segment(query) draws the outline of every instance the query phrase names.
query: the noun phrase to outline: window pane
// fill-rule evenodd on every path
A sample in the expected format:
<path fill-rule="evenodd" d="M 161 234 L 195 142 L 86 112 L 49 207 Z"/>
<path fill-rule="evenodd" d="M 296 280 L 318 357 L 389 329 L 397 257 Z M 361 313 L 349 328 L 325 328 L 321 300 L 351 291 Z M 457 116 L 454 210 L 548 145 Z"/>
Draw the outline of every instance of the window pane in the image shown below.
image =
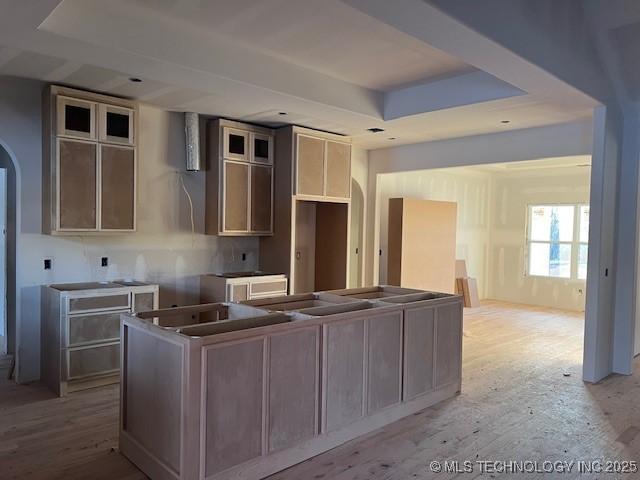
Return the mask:
<path fill-rule="evenodd" d="M 574 206 L 532 206 L 530 211 L 531 219 L 531 240 L 558 242 L 559 241 L 565 241 L 569 242 L 573 240 L 573 224 Z"/>
<path fill-rule="evenodd" d="M 588 249 L 588 245 L 580 245 L 579 249 L 578 260 L 578 279 L 586 279 L 587 275 L 587 269 Z"/>
<path fill-rule="evenodd" d="M 584 242 L 584 243 L 588 242 L 589 226 L 589 214 L 590 210 L 589 206 L 580 206 L 580 242 Z M 586 256 L 585 259 L 586 262 Z"/>
<path fill-rule="evenodd" d="M 570 278 L 571 274 L 571 245 L 555 243 L 531 243 L 529 254 L 529 274 L 531 275 Z"/>

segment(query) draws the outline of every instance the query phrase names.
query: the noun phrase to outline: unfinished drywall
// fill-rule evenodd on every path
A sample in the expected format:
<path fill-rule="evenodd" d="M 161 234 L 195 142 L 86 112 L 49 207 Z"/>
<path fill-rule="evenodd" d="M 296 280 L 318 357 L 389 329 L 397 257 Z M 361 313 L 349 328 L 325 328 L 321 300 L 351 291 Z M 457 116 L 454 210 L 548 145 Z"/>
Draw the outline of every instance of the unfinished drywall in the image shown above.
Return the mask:
<path fill-rule="evenodd" d="M 489 164 L 579 155 L 591 155 L 593 129 L 590 121 L 534 128 L 408 145 L 369 151 L 369 163 L 366 231 L 365 240 L 365 283 L 371 285 L 379 283 L 379 267 L 381 263 L 377 254 L 380 247 L 380 213 L 383 203 L 378 194 L 380 179 L 383 174 L 397 172 L 412 172 L 431 169 Z"/>
<path fill-rule="evenodd" d="M 93 237 L 54 237 L 41 234 L 42 201 L 41 152 L 41 104 L 42 82 L 4 77 L 0 80 L 0 141 L 16 162 L 18 209 L 16 221 L 18 233 L 17 250 L 17 292 L 9 303 L 17 304 L 17 381 L 24 382 L 39 378 L 40 322 L 40 284 L 132 277 L 161 284 L 161 305 L 186 304 L 197 301 L 199 288 L 198 274 L 223 270 L 253 269 L 257 267 L 258 243 L 256 238 L 222 238 L 204 235 L 204 172 L 184 173 L 185 157 L 183 120 L 181 114 L 166 112 L 143 105 L 140 111 L 139 162 L 138 232 L 133 234 Z M 195 233 L 192 233 L 189 202 L 182 186 L 182 180 L 193 201 Z M 43 258 L 53 258 L 53 269 L 47 272 L 43 269 Z M 100 267 L 103 255 L 109 258 L 109 267 Z M 246 261 L 242 261 L 242 252 L 247 254 Z"/>
<path fill-rule="evenodd" d="M 469 275 L 478 279 L 479 298 L 486 298 L 488 278 L 487 273 L 489 245 L 489 207 L 491 183 L 491 174 L 471 168 L 457 168 L 453 169 L 426 170 L 379 175 L 378 192 L 380 215 L 380 279 L 381 283 L 387 283 L 387 254 L 388 214 L 389 198 L 400 197 L 456 202 L 458 206 L 457 219 L 456 258 L 466 260 Z"/>
<path fill-rule="evenodd" d="M 527 276 L 526 271 L 526 229 L 528 205 L 543 204 L 562 204 L 589 203 L 590 193 L 590 167 L 560 167 L 493 173 L 491 198 L 491 244 L 489 272 L 489 298 L 511 302 L 554 307 L 575 310 L 584 310 L 586 281 L 555 278 Z"/>

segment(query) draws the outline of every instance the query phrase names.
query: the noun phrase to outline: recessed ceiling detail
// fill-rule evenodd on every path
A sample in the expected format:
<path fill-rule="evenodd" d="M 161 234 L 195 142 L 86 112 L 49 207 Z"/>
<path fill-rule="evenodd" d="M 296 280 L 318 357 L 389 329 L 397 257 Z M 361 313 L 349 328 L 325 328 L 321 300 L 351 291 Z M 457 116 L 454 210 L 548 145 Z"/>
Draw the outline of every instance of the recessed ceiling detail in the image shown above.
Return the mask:
<path fill-rule="evenodd" d="M 162 0 L 44 0 L 32 8 L 24 3 L 13 3 L 11 15 L 0 17 L 0 74 L 15 75 L 138 99 L 165 109 L 194 112 L 274 126 L 293 124 L 353 136 L 354 144 L 369 148 L 389 147 L 389 138 L 398 139 L 394 144 L 411 143 L 499 131 L 505 127 L 499 122 L 508 117 L 518 129 L 589 118 L 590 108 L 554 104 L 541 96 L 533 95 L 471 66 L 390 24 L 342 1 L 302 2 L 295 0 L 240 0 L 236 1 Z M 384 137 L 365 131 L 374 124 L 385 131 Z"/>

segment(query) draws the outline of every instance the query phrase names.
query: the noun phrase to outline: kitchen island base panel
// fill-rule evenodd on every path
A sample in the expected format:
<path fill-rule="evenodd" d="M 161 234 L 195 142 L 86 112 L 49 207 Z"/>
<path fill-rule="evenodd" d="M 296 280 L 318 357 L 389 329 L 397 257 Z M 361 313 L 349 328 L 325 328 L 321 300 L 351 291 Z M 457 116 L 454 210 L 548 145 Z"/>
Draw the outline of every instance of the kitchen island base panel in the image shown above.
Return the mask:
<path fill-rule="evenodd" d="M 309 459 L 341 445 L 356 438 L 360 437 L 408 416 L 412 415 L 443 401 L 459 394 L 461 389 L 459 383 L 446 386 L 416 398 L 408 402 L 388 408 L 349 424 L 341 429 L 332 431 L 288 449 L 270 454 L 269 457 L 262 457 L 238 466 L 214 476 L 203 477 L 208 480 L 220 480 L 261 479 Z"/>
<path fill-rule="evenodd" d="M 336 297 L 336 304 L 280 313 L 240 304 L 211 304 L 122 315 L 121 452 L 153 479 L 208 480 L 236 479 L 259 480 L 458 394 L 461 387 L 460 363 L 462 331 L 461 296 L 411 295 L 412 301 L 403 301 L 402 296 L 370 301 Z M 180 315 L 242 308 L 240 319 L 186 327 L 172 325 L 168 320 Z M 405 331 L 407 319 L 413 326 L 426 321 L 425 328 L 414 329 L 414 333 L 423 333 L 416 342 L 407 342 Z M 235 322 L 249 327 L 220 332 L 214 326 Z M 432 357 L 428 373 L 410 363 Z M 415 383 L 407 399 L 403 385 L 412 376 Z M 276 317 L 286 321 L 271 322 Z"/>

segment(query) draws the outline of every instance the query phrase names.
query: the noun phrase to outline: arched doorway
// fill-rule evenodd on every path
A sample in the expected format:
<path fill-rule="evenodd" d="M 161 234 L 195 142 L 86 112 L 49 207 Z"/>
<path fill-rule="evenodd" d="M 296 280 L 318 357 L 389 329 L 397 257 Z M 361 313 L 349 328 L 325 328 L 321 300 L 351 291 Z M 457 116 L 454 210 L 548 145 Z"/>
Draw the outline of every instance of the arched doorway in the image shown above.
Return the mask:
<path fill-rule="evenodd" d="M 17 216 L 17 180 L 16 169 L 13 157 L 0 140 L 0 355 L 8 354 L 15 355 L 16 347 L 16 321 L 17 317 L 16 288 L 16 248 Z"/>

